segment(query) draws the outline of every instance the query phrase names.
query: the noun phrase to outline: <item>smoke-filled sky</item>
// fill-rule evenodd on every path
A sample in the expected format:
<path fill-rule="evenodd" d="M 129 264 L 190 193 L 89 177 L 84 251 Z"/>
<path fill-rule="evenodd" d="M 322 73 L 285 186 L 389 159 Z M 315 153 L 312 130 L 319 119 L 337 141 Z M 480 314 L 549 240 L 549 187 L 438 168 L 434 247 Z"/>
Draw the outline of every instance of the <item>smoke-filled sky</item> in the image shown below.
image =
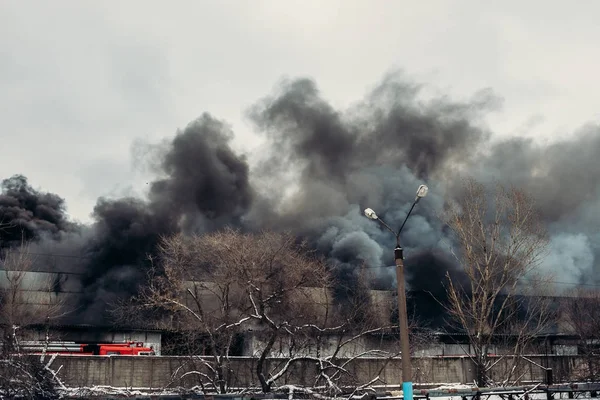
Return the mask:
<path fill-rule="evenodd" d="M 114 3 L 64 0 L 48 2 L 0 1 L 0 106 L 3 152 L 0 162 L 1 176 L 24 173 L 35 187 L 49 188 L 65 197 L 70 215 L 87 221 L 99 195 L 122 194 L 131 188 L 144 189 L 144 179 L 131 154 L 131 143 L 137 139 L 161 140 L 206 111 L 231 123 L 237 136 L 232 145 L 244 151 L 255 148 L 253 129 L 244 116 L 245 108 L 269 91 L 281 76 L 307 76 L 316 79 L 324 97 L 342 109 L 361 98 L 388 71 L 399 67 L 419 82 L 431 85 L 429 91 L 467 98 L 480 89 L 491 88 L 504 99 L 502 111 L 488 115 L 498 135 L 522 134 L 547 138 L 569 136 L 581 123 L 600 119 L 600 81 L 594 78 L 600 68 L 600 54 L 596 51 L 600 30 L 596 16 L 600 14 L 600 3 L 590 0 L 576 2 L 532 0 L 525 2 L 512 0 L 495 3 L 472 0 L 433 0 L 422 4 L 411 1 L 276 1 L 189 1 L 165 2 L 136 0 Z"/>
<path fill-rule="evenodd" d="M 231 224 L 249 230 L 261 228 L 290 229 L 308 239 L 343 268 L 354 268 L 361 260 L 372 266 L 381 282 L 393 281 L 392 269 L 378 268 L 391 263 L 391 237 L 359 212 L 371 206 L 392 225 L 402 221 L 421 182 L 429 184 L 430 192 L 405 229 L 403 240 L 410 263 L 419 266 L 408 281 L 415 287 L 431 289 L 431 277 L 451 266 L 443 256 L 434 257 L 449 241 L 435 214 L 458 182 L 458 170 L 467 171 L 484 182 L 500 181 L 526 187 L 534 194 L 551 235 L 552 249 L 544 264 L 561 282 L 596 282 L 595 262 L 600 256 L 599 218 L 600 194 L 600 163 L 596 161 L 600 145 L 600 83 L 594 79 L 600 60 L 595 48 L 600 29 L 595 20 L 600 8 L 596 2 L 565 3 L 507 2 L 496 6 L 473 1 L 436 1 L 422 5 L 406 2 L 181 2 L 161 5 L 132 1 L 116 6 L 63 1 L 44 4 L 2 2 L 0 8 L 0 104 L 3 128 L 0 178 L 5 179 L 0 198 L 1 219 L 17 221 L 21 231 L 4 231 L 4 240 L 18 240 L 22 232 L 36 240 L 36 251 L 85 257 L 60 260 L 61 268 L 82 272 L 89 304 L 133 290 L 144 260 L 159 235 L 177 231 L 207 231 Z"/>

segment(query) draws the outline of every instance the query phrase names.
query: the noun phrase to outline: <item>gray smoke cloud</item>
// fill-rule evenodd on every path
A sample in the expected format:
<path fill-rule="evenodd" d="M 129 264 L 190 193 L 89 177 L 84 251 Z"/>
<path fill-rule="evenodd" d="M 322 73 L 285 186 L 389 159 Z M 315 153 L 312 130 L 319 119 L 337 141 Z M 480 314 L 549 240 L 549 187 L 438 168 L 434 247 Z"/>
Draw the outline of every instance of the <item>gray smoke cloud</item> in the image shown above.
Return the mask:
<path fill-rule="evenodd" d="M 600 222 L 600 216 L 597 211 L 600 206 L 600 165 L 597 161 L 597 155 L 600 148 L 600 126 L 586 124 L 571 137 L 548 145 L 536 144 L 530 139 L 515 138 L 501 142 L 491 147 L 489 152 L 478 159 L 472 166 L 472 175 L 485 182 L 493 179 L 527 189 L 535 199 L 542 219 L 548 228 L 551 237 L 549 251 L 542 264 L 547 271 L 555 275 L 560 287 L 567 288 L 569 283 L 598 283 L 598 266 L 596 262 L 600 257 L 600 238 L 597 227 Z"/>
<path fill-rule="evenodd" d="M 65 200 L 55 194 L 39 192 L 30 185 L 26 177 L 21 175 L 15 175 L 0 182 L 0 223 L 2 227 L 0 243 L 8 245 L 31 240 L 40 235 L 47 237 L 59 237 L 64 232 L 74 231 L 78 228 L 66 218 Z"/>
<path fill-rule="evenodd" d="M 503 104 L 489 89 L 478 92 L 468 102 L 455 102 L 443 97 L 424 102 L 419 96 L 420 86 L 403 80 L 397 74 L 385 78 L 364 100 L 347 110 L 336 110 L 321 97 L 315 82 L 305 79 L 282 82 L 272 95 L 261 100 L 250 110 L 249 117 L 270 142 L 274 151 L 264 158 L 260 167 L 272 177 L 279 171 L 285 171 L 280 180 L 284 182 L 291 168 L 295 171 L 295 190 L 292 196 L 270 197 L 279 213 L 252 216 L 262 223 L 274 219 L 273 225 L 283 225 L 314 239 L 320 249 L 342 265 L 354 267 L 363 262 L 375 268 L 392 264 L 393 236 L 362 216 L 360 211 L 366 207 L 374 208 L 383 219 L 396 228 L 405 218 L 419 184 L 427 183 L 431 189 L 428 197 L 419 204 L 404 230 L 402 240 L 407 258 L 418 254 L 423 263 L 411 272 L 408 280 L 413 289 L 439 287 L 444 276 L 431 272 L 440 265 L 455 271 L 454 263 L 442 258 L 421 256 L 452 246 L 452 240 L 436 216 L 447 199 L 457 195 L 462 174 L 472 175 L 486 185 L 496 182 L 515 185 L 529 191 L 537 202 L 542 220 L 548 228 L 551 236 L 549 251 L 541 265 L 560 282 L 556 290 L 569 288 L 568 284 L 597 282 L 595 262 L 600 254 L 600 235 L 595 227 L 600 217 L 597 213 L 600 197 L 600 164 L 595 161 L 600 145 L 600 128 L 595 125 L 586 125 L 571 138 L 548 144 L 539 144 L 529 139 L 515 138 L 498 141 L 483 123 L 483 116 Z M 381 282 L 392 282 L 389 268 L 382 267 L 378 275 Z M 261 168 L 254 171 L 260 176 Z"/>
<path fill-rule="evenodd" d="M 246 115 L 267 143 L 252 166 L 229 146 L 234 134 L 226 123 L 206 114 L 160 144 L 135 144 L 137 154 L 146 154 L 145 161 L 153 167 L 157 178 L 148 183 L 148 194 L 145 198 L 99 199 L 93 213 L 95 221 L 91 226 L 76 226 L 67 220 L 61 197 L 29 188 L 25 178 L 14 177 L 3 185 L 0 201 L 0 219 L 29 230 L 28 237 L 41 253 L 59 253 L 72 257 L 61 258 L 56 270 L 79 271 L 86 295 L 80 318 L 93 321 L 109 300 L 135 293 L 148 266 L 146 256 L 154 251 L 158 236 L 175 232 L 207 232 L 229 225 L 251 231 L 261 229 L 287 229 L 309 240 L 315 248 L 330 258 L 340 279 L 352 280 L 359 265 L 370 267 L 376 288 L 391 288 L 395 282 L 392 250 L 395 243 L 392 235 L 362 215 L 363 208 L 372 207 L 390 226 L 399 227 L 411 206 L 418 185 L 425 183 L 431 188 L 427 197 L 417 205 L 402 234 L 410 288 L 438 293 L 446 270 L 460 279 L 460 271 L 447 253 L 453 241 L 437 216 L 447 199 L 456 195 L 461 176 L 466 173 L 486 183 L 501 182 L 527 188 L 533 195 L 551 235 L 551 247 L 542 267 L 559 275 L 556 280 L 570 283 L 597 282 L 595 261 L 600 254 L 600 236 L 598 232 L 600 196 L 600 164 L 594 161 L 600 147 L 600 127 L 586 125 L 574 137 L 550 144 L 538 144 L 522 137 L 498 141 L 483 121 L 486 114 L 499 108 L 503 102 L 489 90 L 482 90 L 464 102 L 443 97 L 427 100 L 421 95 L 422 87 L 395 74 L 386 76 L 373 90 L 347 110 L 337 110 L 322 97 L 315 82 L 307 78 L 281 81 L 271 93 L 249 108 Z M 15 231 L 0 233 L 3 244 L 14 242 Z"/>
<path fill-rule="evenodd" d="M 361 102 L 346 111 L 336 110 L 321 97 L 315 82 L 305 79 L 282 82 L 274 94 L 259 101 L 248 113 L 250 119 L 269 142 L 273 151 L 264 157 L 253 175 L 260 182 L 265 175 L 272 181 L 285 181 L 291 170 L 296 171 L 293 196 L 270 196 L 272 206 L 267 213 L 256 212 L 248 217 L 257 225 L 268 223 L 274 226 L 293 230 L 313 240 L 318 248 L 333 259 L 342 268 L 355 268 L 363 262 L 374 270 L 379 286 L 386 281 L 388 289 L 395 279 L 389 265 L 393 264 L 392 250 L 395 243 L 393 236 L 375 223 L 363 217 L 361 210 L 367 207 L 374 208 L 387 223 L 398 228 L 405 217 L 414 199 L 416 188 L 425 181 L 431 187 L 430 194 L 418 207 L 403 231 L 402 241 L 408 256 L 415 250 L 438 248 L 447 237 L 436 214 L 442 207 L 446 190 L 443 180 L 457 174 L 458 168 L 471 160 L 472 156 L 492 135 L 481 123 L 484 112 L 497 108 L 499 100 L 486 91 L 478 93 L 471 102 L 459 103 L 447 99 L 419 100 L 419 85 L 404 82 L 397 76 L 388 76 Z M 415 271 L 408 282 L 415 288 L 430 277 Z"/>
<path fill-rule="evenodd" d="M 157 168 L 158 177 L 149 184 L 148 198 L 99 199 L 93 211 L 94 223 L 90 226 L 75 226 L 67 221 L 63 199 L 57 195 L 38 191 L 30 187 L 25 177 L 16 176 L 3 182 L 0 200 L 0 220 L 9 225 L 0 232 L 0 246 L 13 246 L 19 243 L 19 232 L 24 231 L 30 243 L 30 252 L 36 256 L 36 270 L 70 272 L 79 280 L 83 289 L 83 297 L 78 305 L 78 312 L 69 316 L 72 322 L 96 323 L 102 320 L 108 304 L 117 299 L 134 294 L 145 280 L 148 267 L 148 256 L 153 253 L 160 236 L 178 232 L 204 232 L 230 225 L 240 225 L 242 216 L 247 212 L 252 202 L 253 192 L 249 184 L 249 168 L 244 158 L 235 154 L 228 145 L 234 135 L 226 124 L 205 113 L 168 141 L 152 146 L 154 159 L 149 161 Z"/>

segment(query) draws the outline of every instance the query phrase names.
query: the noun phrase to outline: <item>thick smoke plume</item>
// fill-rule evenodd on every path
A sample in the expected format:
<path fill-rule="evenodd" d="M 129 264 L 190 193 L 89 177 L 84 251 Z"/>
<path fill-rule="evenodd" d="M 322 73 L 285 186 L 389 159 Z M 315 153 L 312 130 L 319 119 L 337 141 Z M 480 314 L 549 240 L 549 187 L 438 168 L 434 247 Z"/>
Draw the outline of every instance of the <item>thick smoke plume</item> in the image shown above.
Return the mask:
<path fill-rule="evenodd" d="M 52 193 L 41 193 L 32 188 L 28 183 L 27 178 L 21 175 L 15 175 L 10 178 L 2 180 L 0 187 L 0 223 L 2 227 L 1 238 L 5 245 L 9 245 L 42 237 L 60 237 L 60 233 L 75 230 L 75 226 L 67 219 L 64 199 Z"/>
<path fill-rule="evenodd" d="M 313 246 L 332 260 L 340 277 L 352 280 L 352 272 L 362 265 L 372 272 L 375 288 L 389 288 L 395 279 L 392 255 L 394 238 L 375 223 L 363 217 L 360 210 L 371 206 L 389 225 L 399 226 L 409 209 L 417 187 L 424 182 L 431 188 L 428 197 L 419 204 L 404 230 L 402 240 L 407 258 L 408 283 L 412 290 L 439 293 L 446 270 L 460 277 L 460 270 L 447 258 L 448 234 L 436 215 L 447 198 L 456 194 L 461 175 L 467 173 L 484 182 L 512 183 L 531 191 L 551 232 L 551 250 L 543 266 L 557 275 L 557 281 L 575 284 L 596 279 L 595 260 L 600 254 L 599 214 L 595 212 L 600 205 L 600 164 L 595 159 L 600 147 L 600 127 L 586 126 L 572 138 L 546 145 L 519 138 L 497 141 L 483 122 L 486 113 L 497 108 L 501 102 L 488 91 L 478 92 L 471 100 L 460 102 L 444 98 L 424 100 L 419 86 L 391 74 L 349 110 L 337 110 L 322 97 L 314 80 L 304 79 L 282 81 L 273 92 L 248 109 L 248 118 L 267 141 L 251 168 L 243 155 L 237 154 L 229 147 L 234 135 L 227 124 L 206 113 L 154 149 L 150 163 L 157 167 L 157 178 L 149 184 L 146 198 L 99 199 L 93 213 L 95 224 L 81 227 L 66 219 L 65 201 L 59 196 L 33 189 L 21 175 L 3 181 L 0 199 L 0 220 L 9 224 L 0 234 L 1 246 L 11 246 L 25 238 L 39 254 L 61 254 L 42 263 L 49 270 L 78 273 L 85 296 L 78 322 L 92 322 L 111 300 L 134 293 L 143 278 L 158 237 L 175 232 L 207 232 L 229 225 L 247 230 L 286 229 L 310 240 Z"/>

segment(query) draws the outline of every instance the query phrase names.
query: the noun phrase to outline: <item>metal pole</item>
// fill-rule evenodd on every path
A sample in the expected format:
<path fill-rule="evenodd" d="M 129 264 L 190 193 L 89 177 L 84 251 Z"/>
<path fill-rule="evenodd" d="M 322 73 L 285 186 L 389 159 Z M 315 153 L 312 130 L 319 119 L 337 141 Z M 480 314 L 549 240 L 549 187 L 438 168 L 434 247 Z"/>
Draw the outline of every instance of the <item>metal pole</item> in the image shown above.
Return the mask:
<path fill-rule="evenodd" d="M 394 251 L 397 280 L 398 302 L 398 308 L 399 324 L 401 348 L 402 376 L 403 384 L 402 382 L 403 400 L 413 400 L 413 395 L 412 374 L 410 348 L 407 309 L 404 276 L 403 251 L 399 244 Z"/>

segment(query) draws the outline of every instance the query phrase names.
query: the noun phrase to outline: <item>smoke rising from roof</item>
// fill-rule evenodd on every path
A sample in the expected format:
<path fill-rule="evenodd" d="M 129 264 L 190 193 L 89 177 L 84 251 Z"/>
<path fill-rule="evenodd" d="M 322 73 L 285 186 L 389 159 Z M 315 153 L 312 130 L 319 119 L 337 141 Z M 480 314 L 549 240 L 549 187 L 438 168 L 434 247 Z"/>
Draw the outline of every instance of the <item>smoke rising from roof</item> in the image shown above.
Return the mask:
<path fill-rule="evenodd" d="M 38 192 L 30 186 L 25 176 L 15 175 L 0 182 L 0 221 L 3 225 L 1 240 L 9 244 L 19 243 L 23 240 L 27 241 L 40 236 L 58 236 L 61 232 L 72 231 L 76 227 L 66 218 L 65 200 L 55 194 Z"/>
<path fill-rule="evenodd" d="M 361 101 L 346 110 L 337 110 L 322 97 L 315 82 L 309 79 L 283 80 L 272 93 L 248 109 L 248 118 L 268 143 L 253 167 L 230 147 L 234 134 L 226 123 L 205 113 L 163 143 L 152 145 L 150 164 L 156 166 L 156 179 L 150 183 L 146 198 L 99 199 L 93 211 L 94 224 L 81 227 L 67 220 L 64 200 L 60 196 L 31 188 L 24 177 L 15 176 L 3 182 L 0 198 L 0 219 L 11 225 L 0 233 L 3 246 L 14 244 L 22 237 L 33 242 L 37 252 L 73 255 L 45 265 L 49 269 L 81 272 L 86 295 L 82 317 L 96 318 L 109 300 L 135 292 L 148 265 L 147 255 L 152 252 L 159 236 L 175 232 L 207 232 L 230 224 L 245 229 L 286 229 L 310 240 L 316 249 L 330 257 L 343 276 L 364 263 L 373 273 L 376 287 L 388 287 L 394 282 L 392 249 L 395 241 L 391 234 L 362 216 L 361 210 L 370 206 L 391 226 L 399 226 L 409 209 L 418 186 L 424 182 L 431 188 L 426 199 L 420 203 L 403 231 L 402 240 L 407 259 L 409 287 L 436 292 L 446 271 L 461 274 L 443 254 L 451 242 L 437 215 L 447 197 L 455 195 L 461 174 L 467 173 L 484 182 L 500 181 L 528 188 L 538 203 L 542 217 L 549 226 L 553 247 L 544 264 L 546 269 L 564 273 L 558 279 L 574 283 L 596 278 L 594 262 L 600 254 L 600 235 L 598 231 L 600 196 L 600 164 L 594 159 L 600 148 L 600 127 L 586 125 L 573 138 L 546 145 L 520 138 L 497 141 L 482 119 L 502 103 L 488 89 L 475 94 L 470 100 L 460 102 L 441 97 L 425 101 L 420 94 L 422 87 L 397 75 L 388 75 Z"/>

